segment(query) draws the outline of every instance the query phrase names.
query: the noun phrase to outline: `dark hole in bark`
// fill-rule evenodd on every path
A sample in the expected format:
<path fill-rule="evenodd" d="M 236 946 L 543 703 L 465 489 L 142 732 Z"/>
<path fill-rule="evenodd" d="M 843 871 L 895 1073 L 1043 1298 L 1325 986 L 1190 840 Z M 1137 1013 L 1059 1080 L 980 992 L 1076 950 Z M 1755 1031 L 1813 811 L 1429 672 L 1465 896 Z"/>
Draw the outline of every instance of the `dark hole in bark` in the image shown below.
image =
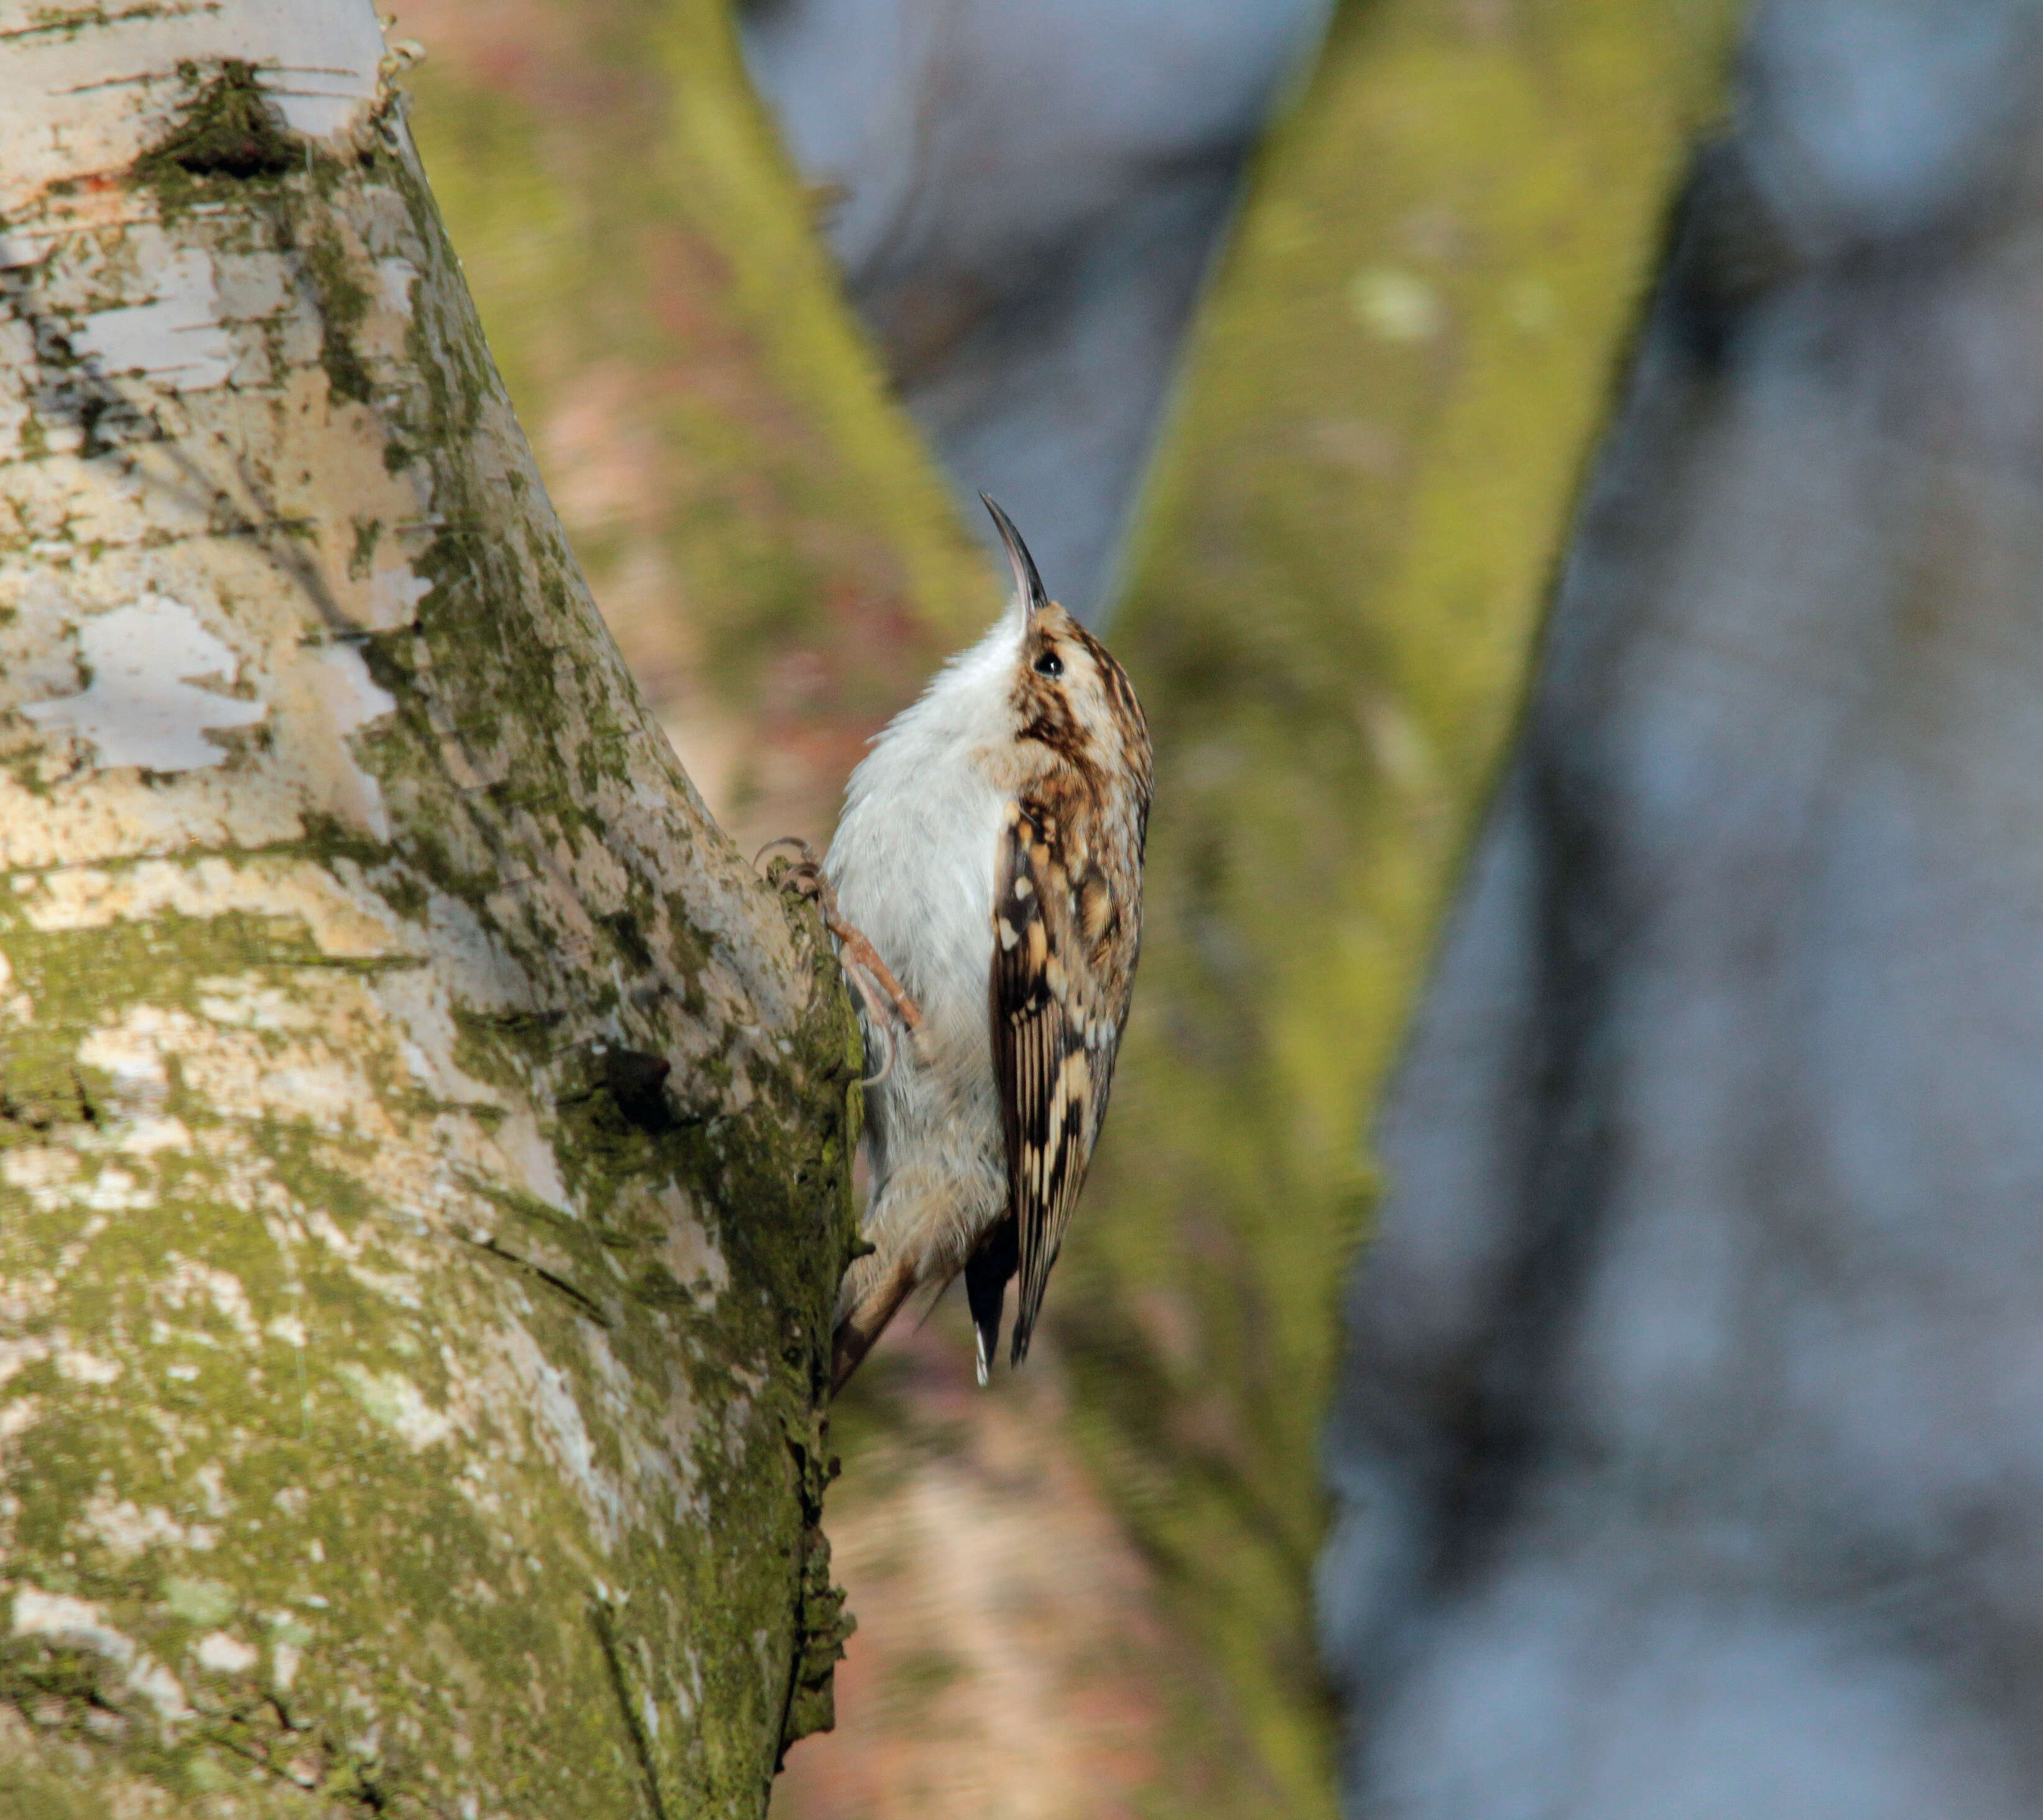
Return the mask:
<path fill-rule="evenodd" d="M 600 1079 L 619 1115 L 633 1127 L 654 1136 L 675 1129 L 680 1122 L 668 1100 L 665 1086 L 671 1072 L 671 1064 L 662 1058 L 644 1052 L 615 1048 L 606 1050 L 600 1059 Z"/>
<path fill-rule="evenodd" d="M 198 67 L 187 64 L 180 72 L 197 90 L 178 126 L 140 161 L 142 168 L 171 167 L 194 177 L 246 180 L 280 175 L 303 162 L 304 151 L 284 129 L 282 119 L 258 81 L 253 66 L 239 59 L 227 59 L 213 78 L 201 83 Z"/>

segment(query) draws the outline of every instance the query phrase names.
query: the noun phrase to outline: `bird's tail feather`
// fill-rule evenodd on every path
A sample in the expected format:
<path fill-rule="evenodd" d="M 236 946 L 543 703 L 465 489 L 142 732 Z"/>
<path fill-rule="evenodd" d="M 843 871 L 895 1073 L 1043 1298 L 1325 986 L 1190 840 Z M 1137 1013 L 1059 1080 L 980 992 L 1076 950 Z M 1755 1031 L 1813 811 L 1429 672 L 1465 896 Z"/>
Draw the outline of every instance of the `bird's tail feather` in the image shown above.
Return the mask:
<path fill-rule="evenodd" d="M 1006 1286 L 1016 1273 L 1018 1252 L 1016 1223 L 1011 1215 L 996 1226 L 965 1264 L 964 1271 L 968 1301 L 976 1336 L 978 1381 L 983 1388 L 988 1383 L 991 1362 L 998 1346 Z"/>
<path fill-rule="evenodd" d="M 836 1326 L 833 1343 L 832 1394 L 841 1390 L 916 1285 L 913 1263 L 903 1257 L 874 1273 L 868 1282 L 851 1285 L 854 1294 Z"/>

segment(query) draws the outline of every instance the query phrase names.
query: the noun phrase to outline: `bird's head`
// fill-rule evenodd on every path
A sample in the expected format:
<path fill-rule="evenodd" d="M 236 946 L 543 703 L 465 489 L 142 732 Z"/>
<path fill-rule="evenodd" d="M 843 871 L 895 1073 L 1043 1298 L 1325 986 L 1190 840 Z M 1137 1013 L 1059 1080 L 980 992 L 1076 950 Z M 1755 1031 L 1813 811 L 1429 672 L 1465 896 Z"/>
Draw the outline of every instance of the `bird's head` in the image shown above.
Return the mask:
<path fill-rule="evenodd" d="M 1039 741 L 1060 756 L 1083 765 L 1127 765 L 1147 778 L 1148 741 L 1142 711 L 1124 672 L 1105 647 L 1065 608 L 1048 597 L 1031 555 L 1013 522 L 990 497 L 980 495 L 1000 534 L 1013 571 L 1014 591 L 1010 624 L 1019 641 L 1011 695 L 1020 739 Z"/>

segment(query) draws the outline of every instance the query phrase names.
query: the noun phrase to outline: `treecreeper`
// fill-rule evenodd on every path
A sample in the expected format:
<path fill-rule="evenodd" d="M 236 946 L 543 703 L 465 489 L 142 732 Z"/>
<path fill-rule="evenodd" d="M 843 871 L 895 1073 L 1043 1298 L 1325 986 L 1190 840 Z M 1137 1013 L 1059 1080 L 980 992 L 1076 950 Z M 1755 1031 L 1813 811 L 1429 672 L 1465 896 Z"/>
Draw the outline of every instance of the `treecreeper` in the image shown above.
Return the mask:
<path fill-rule="evenodd" d="M 1019 532 L 988 498 L 1014 572 L 1014 602 L 983 638 L 945 665 L 922 695 L 880 733 L 848 783 L 845 810 L 825 860 L 792 868 L 789 879 L 819 897 L 857 995 L 868 1058 L 865 1130 L 872 1186 L 861 1232 L 870 1248 L 846 1271 L 838 1305 L 832 1374 L 841 1389 L 896 1312 L 919 1291 L 933 1299 L 963 1270 L 976 1338 L 978 1378 L 987 1382 L 1010 1281 L 1020 1278 L 1010 1362 L 1022 1362 L 1102 1123 L 1140 948 L 1142 863 L 1152 780 L 1147 722 L 1125 672 L 1098 640 L 1048 595 Z"/>

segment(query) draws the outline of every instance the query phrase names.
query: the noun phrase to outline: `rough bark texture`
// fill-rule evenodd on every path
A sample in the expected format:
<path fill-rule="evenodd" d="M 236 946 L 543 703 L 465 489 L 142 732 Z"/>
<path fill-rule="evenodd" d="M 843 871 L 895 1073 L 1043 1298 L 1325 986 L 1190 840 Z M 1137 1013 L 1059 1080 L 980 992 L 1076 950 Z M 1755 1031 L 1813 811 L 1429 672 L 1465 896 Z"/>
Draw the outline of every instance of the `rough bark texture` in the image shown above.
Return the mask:
<path fill-rule="evenodd" d="M 1562 527 L 1639 309 L 1690 132 L 1715 96 L 1728 7 L 1657 8 L 1606 0 L 1492 6 L 1393 0 L 1342 13 L 1309 94 L 1271 144 L 1195 348 L 1182 411 L 1167 440 L 1115 638 L 1156 730 L 1159 773 L 1148 871 L 1148 942 L 1113 1113 L 1052 1305 L 1096 1461 L 1231 1686 L 1243 1810 L 1311 1814 L 1329 1807 L 1326 1710 L 1311 1647 L 1309 1574 L 1322 1521 L 1316 1439 L 1334 1366 L 1334 1288 L 1370 1208 L 1375 1178 L 1360 1136 L 1515 707 Z"/>
<path fill-rule="evenodd" d="M 366 5 L 0 10 L 0 1563 L 10 1604 L 0 1657 L 0 1809 L 29 1814 L 757 1815 L 782 1740 L 822 1718 L 841 1620 L 816 1520 L 825 1473 L 817 1412 L 832 1292 L 849 1243 L 856 1036 L 811 919 L 785 909 L 710 823 L 593 612 L 512 420 L 390 93 Z"/>
<path fill-rule="evenodd" d="M 1757 13 L 1730 131 L 1700 159 L 1622 419 L 1601 459 L 1562 584 L 1537 690 L 1386 1111 L 1384 1230 L 1355 1283 L 1333 1458 L 1342 1514 L 1323 1574 L 1326 1631 L 1351 1699 L 1350 1812 L 1409 1820 L 1524 1812 L 1567 1820 L 2033 1815 L 2043 1791 L 2043 1378 L 2037 1372 L 2043 1166 L 2043 14 L 2010 0 L 1772 0 Z"/>

